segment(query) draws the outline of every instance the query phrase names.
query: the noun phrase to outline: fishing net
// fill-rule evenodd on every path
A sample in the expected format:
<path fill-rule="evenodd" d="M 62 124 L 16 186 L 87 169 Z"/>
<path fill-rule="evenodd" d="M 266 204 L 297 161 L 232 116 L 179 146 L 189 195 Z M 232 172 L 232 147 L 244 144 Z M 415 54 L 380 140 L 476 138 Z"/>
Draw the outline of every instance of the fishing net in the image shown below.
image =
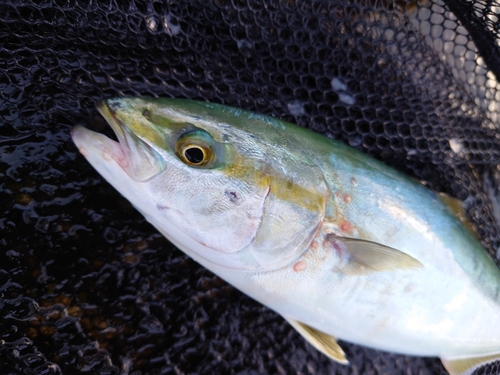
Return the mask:
<path fill-rule="evenodd" d="M 494 1 L 423 0 L 417 1 L 318 1 L 280 0 L 132 1 L 52 0 L 14 1 L 0 1 L 0 315 L 0 367 L 5 374 L 267 374 L 446 374 L 439 360 L 392 355 L 343 343 L 350 366 L 337 365 L 316 352 L 274 313 L 255 303 L 174 249 L 78 155 L 68 133 L 76 123 L 110 133 L 94 106 L 98 99 L 113 96 L 169 96 L 223 103 L 287 120 L 336 138 L 420 180 L 432 188 L 464 200 L 468 215 L 488 251 L 496 258 L 500 244 L 498 196 L 500 147 L 500 101 L 499 4 Z M 498 373 L 495 366 L 480 368 L 480 374 Z"/>

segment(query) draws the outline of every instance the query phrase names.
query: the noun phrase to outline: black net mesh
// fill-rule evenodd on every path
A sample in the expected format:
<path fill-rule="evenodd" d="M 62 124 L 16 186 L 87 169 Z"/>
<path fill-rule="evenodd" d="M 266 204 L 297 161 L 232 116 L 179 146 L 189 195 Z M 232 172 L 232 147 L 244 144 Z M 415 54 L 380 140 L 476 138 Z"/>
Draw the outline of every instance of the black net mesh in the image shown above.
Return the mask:
<path fill-rule="evenodd" d="M 500 245 L 498 196 L 500 147 L 499 22 L 500 5 L 494 1 L 355 1 L 243 0 L 179 1 L 7 0 L 0 1 L 0 366 L 2 373 L 21 374 L 276 374 L 446 374 L 439 360 L 397 356 L 343 343 L 351 366 L 337 365 L 316 352 L 274 314 L 238 292 L 170 246 L 160 235 L 79 156 L 69 137 L 70 126 L 81 124 L 107 132 L 106 126 L 95 110 L 95 100 L 112 96 L 170 96 L 218 102 L 282 118 L 337 138 L 427 183 L 433 189 L 464 199 L 469 217 L 487 249 L 494 257 Z M 490 365 L 479 370 L 477 374 L 495 374 L 498 366 Z"/>

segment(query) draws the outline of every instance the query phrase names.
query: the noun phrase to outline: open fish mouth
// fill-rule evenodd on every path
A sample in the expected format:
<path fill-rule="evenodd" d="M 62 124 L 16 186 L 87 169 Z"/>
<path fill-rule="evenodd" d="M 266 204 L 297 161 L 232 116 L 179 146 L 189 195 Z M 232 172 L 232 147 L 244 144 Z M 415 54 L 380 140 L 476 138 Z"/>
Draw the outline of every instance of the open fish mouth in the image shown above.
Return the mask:
<path fill-rule="evenodd" d="M 126 139 L 125 132 L 120 121 L 110 109 L 105 100 L 98 102 L 97 107 L 99 111 L 111 127 L 116 136 L 118 141 L 112 139 L 101 133 L 96 132 L 79 125 L 75 126 L 71 131 L 71 136 L 79 151 L 84 157 L 93 159 L 97 156 L 101 157 L 103 161 L 109 161 L 114 160 L 119 167 L 126 171 L 129 165 L 125 139 Z"/>
<path fill-rule="evenodd" d="M 128 127 L 125 122 L 129 120 L 134 121 L 135 119 L 127 114 L 125 110 L 121 108 L 119 102 L 112 99 L 97 102 L 97 108 L 100 113 L 108 123 L 116 135 L 118 142 L 117 142 L 102 134 L 94 132 L 77 126 L 72 131 L 72 137 L 80 152 L 86 157 L 89 155 L 88 149 L 91 147 L 98 149 L 101 157 L 105 160 L 113 159 L 127 174 L 129 177 L 138 182 L 143 182 L 150 179 L 165 169 L 166 165 L 162 156 L 148 143 L 147 139 L 142 138 Z M 125 120 L 119 118 L 123 116 Z M 91 142 L 95 144 L 90 146 Z"/>

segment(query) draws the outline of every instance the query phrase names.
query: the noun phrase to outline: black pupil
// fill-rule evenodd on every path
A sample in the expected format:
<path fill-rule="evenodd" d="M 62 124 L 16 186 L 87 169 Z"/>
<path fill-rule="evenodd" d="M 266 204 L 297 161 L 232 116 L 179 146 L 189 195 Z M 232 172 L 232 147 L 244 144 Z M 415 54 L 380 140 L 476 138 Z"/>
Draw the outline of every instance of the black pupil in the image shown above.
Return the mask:
<path fill-rule="evenodd" d="M 196 147 L 192 147 L 185 150 L 184 153 L 185 156 L 188 161 L 193 164 L 198 164 L 202 162 L 204 157 L 204 153 L 201 149 Z"/>

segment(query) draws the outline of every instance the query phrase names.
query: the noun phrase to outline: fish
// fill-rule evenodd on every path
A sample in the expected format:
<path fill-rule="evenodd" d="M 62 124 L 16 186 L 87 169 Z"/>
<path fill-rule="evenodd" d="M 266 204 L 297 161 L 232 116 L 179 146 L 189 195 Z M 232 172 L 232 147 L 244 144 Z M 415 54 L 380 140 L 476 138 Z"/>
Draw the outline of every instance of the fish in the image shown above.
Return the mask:
<path fill-rule="evenodd" d="M 80 152 L 102 177 L 131 202 L 158 231 L 193 259 L 241 291 L 279 314 L 314 347 L 333 360 L 343 364 L 349 363 L 337 340 L 404 355 L 440 357 L 450 375 L 467 375 L 486 363 L 500 359 L 500 271 L 471 230 L 457 217 L 459 209 L 417 181 L 344 144 L 307 129 L 274 118 L 219 104 L 171 98 L 109 98 L 98 103 L 98 109 L 114 131 L 117 141 L 81 126 L 72 128 L 72 139 Z"/>

